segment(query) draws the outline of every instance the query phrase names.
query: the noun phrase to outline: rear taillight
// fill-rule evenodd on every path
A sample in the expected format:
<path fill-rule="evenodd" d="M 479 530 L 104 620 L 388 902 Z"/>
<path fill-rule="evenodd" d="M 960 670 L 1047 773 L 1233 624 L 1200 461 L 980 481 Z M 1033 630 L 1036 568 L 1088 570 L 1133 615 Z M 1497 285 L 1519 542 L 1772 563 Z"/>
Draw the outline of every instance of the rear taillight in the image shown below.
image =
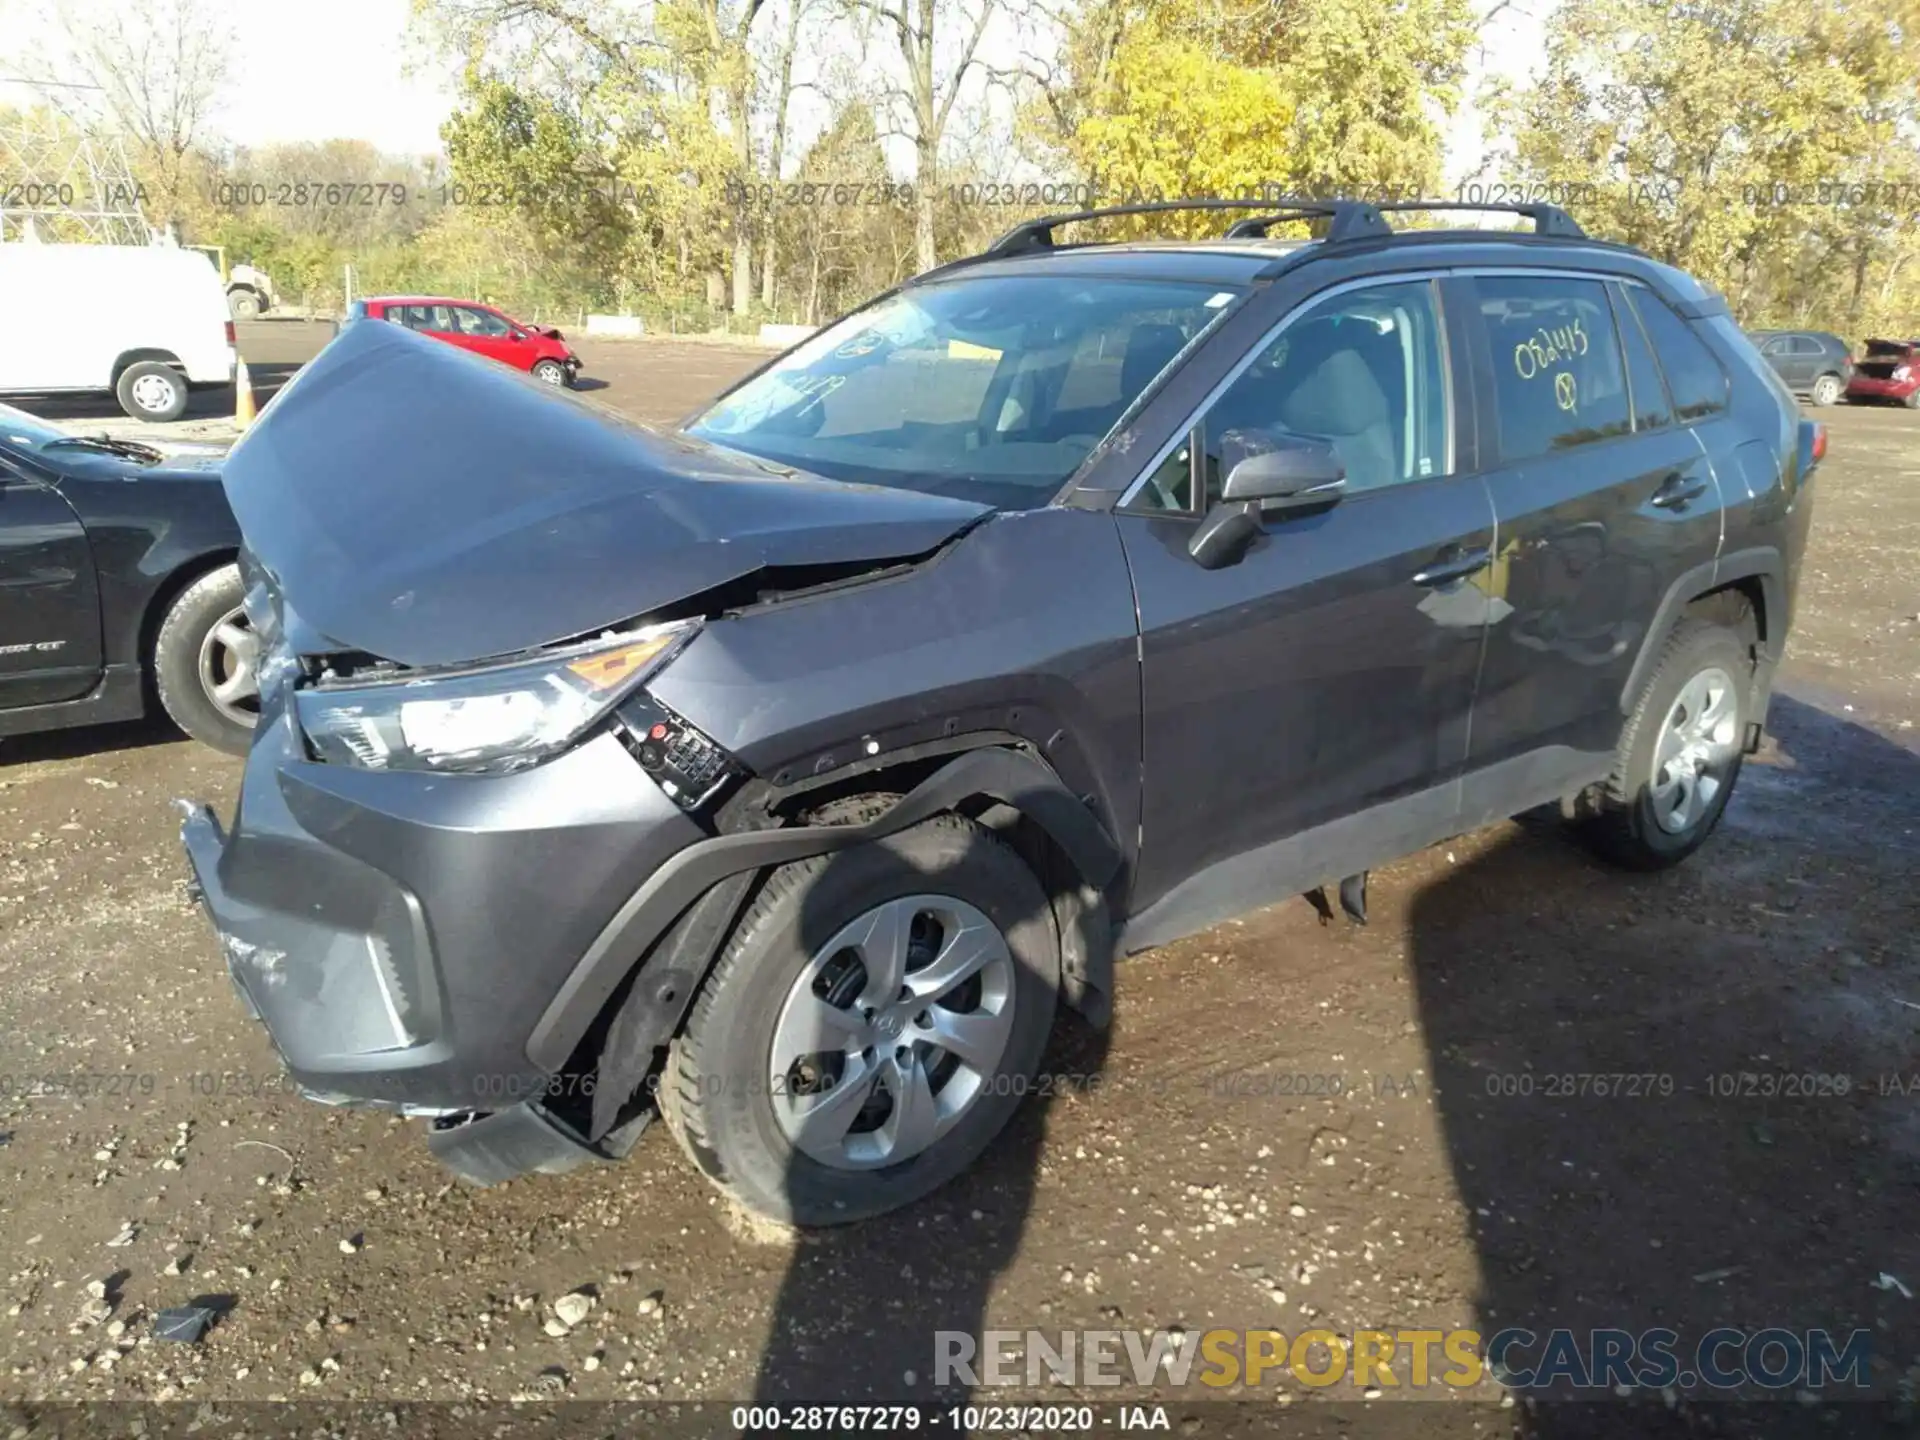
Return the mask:
<path fill-rule="evenodd" d="M 1816 463 L 1823 459 L 1827 449 L 1828 437 L 1827 428 L 1824 424 L 1816 422 L 1813 426 L 1813 432 L 1811 448 L 1811 459 Z"/>
<path fill-rule="evenodd" d="M 225 324 L 225 340 L 230 345 L 237 344 L 237 334 L 235 322 L 230 319 Z"/>

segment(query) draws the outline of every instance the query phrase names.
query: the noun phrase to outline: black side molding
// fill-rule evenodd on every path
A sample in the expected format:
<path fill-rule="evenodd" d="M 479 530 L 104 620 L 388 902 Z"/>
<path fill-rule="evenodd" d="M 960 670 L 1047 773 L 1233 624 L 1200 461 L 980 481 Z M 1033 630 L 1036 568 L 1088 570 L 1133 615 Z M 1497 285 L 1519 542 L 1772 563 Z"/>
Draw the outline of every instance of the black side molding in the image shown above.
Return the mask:
<path fill-rule="evenodd" d="M 540 1070 L 558 1074 L 578 1043 L 635 964 L 647 956 L 688 907 L 716 885 L 734 875 L 794 862 L 885 837 L 977 797 L 988 797 L 1021 811 L 1059 844 L 1088 884 L 1103 890 L 1119 872 L 1123 857 L 1096 817 L 1040 760 L 1025 751 L 992 746 L 961 753 L 875 820 L 858 826 L 802 826 L 722 835 L 689 845 L 656 870 L 604 927 L 534 1027 L 527 1044 L 527 1056 Z M 675 1000 L 690 1004 L 694 987 L 689 984 Z"/>

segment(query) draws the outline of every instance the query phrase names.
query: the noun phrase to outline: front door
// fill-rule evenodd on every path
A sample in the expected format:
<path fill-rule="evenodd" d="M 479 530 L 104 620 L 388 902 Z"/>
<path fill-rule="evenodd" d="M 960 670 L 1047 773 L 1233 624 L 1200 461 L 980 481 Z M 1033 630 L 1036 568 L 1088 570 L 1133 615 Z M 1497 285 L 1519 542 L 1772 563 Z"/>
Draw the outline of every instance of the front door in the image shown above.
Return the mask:
<path fill-rule="evenodd" d="M 82 524 L 58 490 L 16 466 L 0 453 L 0 706 L 9 709 L 75 699 L 91 691 L 100 680 L 102 647 L 96 580 L 88 538 Z"/>
<path fill-rule="evenodd" d="M 1343 288 L 1303 309 L 1262 346 L 1207 410 L 1195 431 L 1115 514 L 1137 588 L 1143 659 L 1143 820 L 1128 947 L 1141 948 L 1441 838 L 1453 818 L 1487 610 L 1480 577 L 1492 555 L 1493 511 L 1483 479 L 1454 466 L 1452 393 L 1437 285 L 1428 279 Z M 1315 511 L 1270 517 L 1239 561 L 1210 571 L 1191 559 L 1187 546 L 1232 459 L 1249 438 L 1283 433 L 1329 440 L 1346 469 L 1345 496 Z"/>

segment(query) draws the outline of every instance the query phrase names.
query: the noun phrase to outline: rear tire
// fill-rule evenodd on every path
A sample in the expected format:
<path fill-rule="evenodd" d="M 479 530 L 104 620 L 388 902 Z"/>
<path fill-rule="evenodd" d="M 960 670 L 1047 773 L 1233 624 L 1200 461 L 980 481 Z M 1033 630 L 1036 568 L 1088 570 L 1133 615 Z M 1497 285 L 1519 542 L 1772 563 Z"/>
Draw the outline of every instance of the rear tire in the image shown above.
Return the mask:
<path fill-rule="evenodd" d="M 151 669 L 160 701 L 170 718 L 192 738 L 230 754 L 245 754 L 251 743 L 255 720 L 247 714 L 248 701 L 257 712 L 257 680 L 254 676 L 255 653 L 242 607 L 243 590 L 238 568 L 229 563 L 197 579 L 173 601 L 156 637 Z"/>
<path fill-rule="evenodd" d="M 188 387 L 185 378 L 170 365 L 156 361 L 142 361 L 129 366 L 119 377 L 115 386 L 116 399 L 126 414 L 144 422 L 158 423 L 176 420 L 184 413 L 188 402 Z"/>
<path fill-rule="evenodd" d="M 1839 400 L 1843 391 L 1841 380 L 1837 375 L 1828 374 L 1817 377 L 1810 394 L 1811 404 L 1820 407 L 1831 406 Z"/>
<path fill-rule="evenodd" d="M 1599 812 L 1584 825 L 1588 838 L 1602 856 L 1626 868 L 1650 872 L 1675 865 L 1697 850 L 1715 830 L 1733 791 L 1742 763 L 1753 662 L 1751 640 L 1722 625 L 1689 617 L 1674 627 L 1639 701 L 1622 730 L 1614 770 L 1605 787 Z"/>
<path fill-rule="evenodd" d="M 1015 852 L 982 826 L 949 813 L 888 838 L 773 870 L 729 941 L 673 1045 L 657 1092 L 669 1127 L 700 1170 L 724 1191 L 760 1215 L 801 1226 L 842 1224 L 878 1215 L 921 1199 L 968 1167 L 1002 1130 L 1024 1097 L 1042 1057 L 1054 1017 L 1059 973 L 1058 944 L 1042 885 Z M 953 1052 L 926 1037 L 954 1036 Z"/>

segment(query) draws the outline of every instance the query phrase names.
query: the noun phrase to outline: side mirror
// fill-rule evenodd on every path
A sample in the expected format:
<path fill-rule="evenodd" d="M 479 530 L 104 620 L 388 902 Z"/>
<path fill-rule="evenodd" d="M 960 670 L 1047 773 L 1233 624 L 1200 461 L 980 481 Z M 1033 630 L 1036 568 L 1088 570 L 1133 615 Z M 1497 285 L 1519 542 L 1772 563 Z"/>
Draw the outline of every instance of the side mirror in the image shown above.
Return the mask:
<path fill-rule="evenodd" d="M 1290 436 L 1276 438 L 1272 447 L 1248 454 L 1230 467 L 1223 486 L 1222 501 L 1258 501 L 1263 510 L 1300 508 L 1336 499 L 1345 491 L 1345 468 L 1332 446 L 1326 442 Z"/>
<path fill-rule="evenodd" d="M 1215 569 L 1237 562 L 1263 529 L 1262 515 L 1324 507 L 1337 501 L 1345 491 L 1345 468 L 1330 443 L 1291 436 L 1261 435 L 1256 442 L 1264 447 L 1250 452 L 1247 439 L 1230 432 L 1222 437 L 1223 465 L 1231 461 L 1219 501 L 1205 517 L 1189 542 L 1189 553 L 1202 568 Z M 1233 460 L 1233 451 L 1241 450 L 1241 458 Z"/>

